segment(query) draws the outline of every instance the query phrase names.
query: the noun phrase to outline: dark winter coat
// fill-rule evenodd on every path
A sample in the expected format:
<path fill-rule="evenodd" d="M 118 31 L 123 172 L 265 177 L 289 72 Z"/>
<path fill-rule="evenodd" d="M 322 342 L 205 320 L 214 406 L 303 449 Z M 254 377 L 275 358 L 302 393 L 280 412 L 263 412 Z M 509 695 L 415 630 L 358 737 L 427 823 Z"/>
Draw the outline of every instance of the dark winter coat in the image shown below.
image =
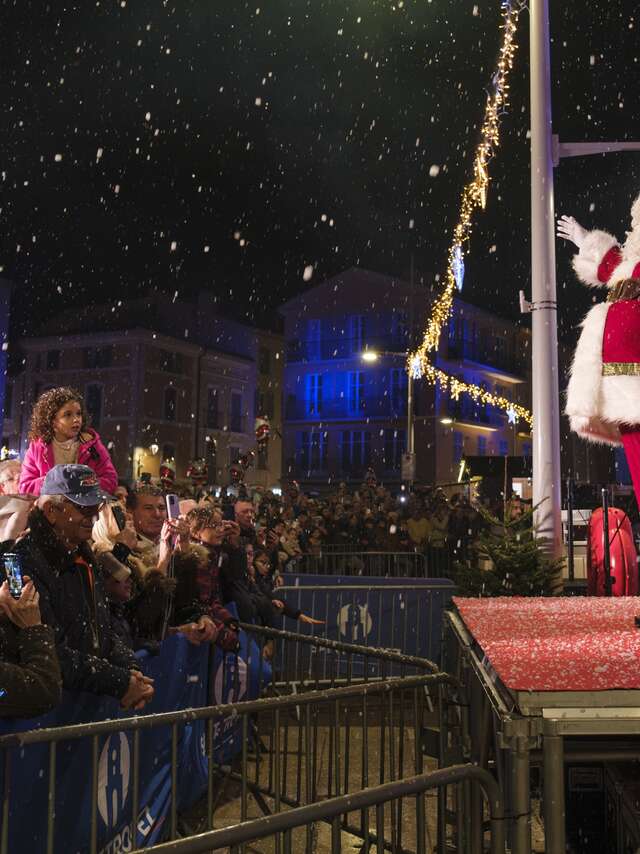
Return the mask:
<path fill-rule="evenodd" d="M 83 544 L 76 554 L 69 553 L 58 538 L 42 512 L 36 508 L 29 517 L 29 533 L 15 545 L 14 551 L 22 557 L 23 573 L 31 577 L 40 595 L 40 607 L 43 623 L 53 628 L 65 689 L 121 697 L 128 691 L 131 670 L 136 666 L 132 650 L 124 645 L 113 630 L 110 613 L 100 576 L 89 547 Z M 75 562 L 78 555 L 86 564 Z"/>
<path fill-rule="evenodd" d="M 282 601 L 284 605 L 282 612 L 285 616 L 297 621 L 301 613 L 301 609 L 296 609 L 289 605 L 283 596 L 279 595 L 278 590 L 274 585 L 273 577 L 270 575 L 264 576 L 256 571 L 255 580 L 255 586 L 258 592 L 271 601 L 275 599 Z"/>
<path fill-rule="evenodd" d="M 55 648 L 53 630 L 47 626 L 41 625 L 21 629 L 4 619 L 0 626 L 0 718 L 14 717 L 28 718 L 38 716 L 51 710 L 60 701 L 62 685 L 62 680 L 58 658 Z"/>

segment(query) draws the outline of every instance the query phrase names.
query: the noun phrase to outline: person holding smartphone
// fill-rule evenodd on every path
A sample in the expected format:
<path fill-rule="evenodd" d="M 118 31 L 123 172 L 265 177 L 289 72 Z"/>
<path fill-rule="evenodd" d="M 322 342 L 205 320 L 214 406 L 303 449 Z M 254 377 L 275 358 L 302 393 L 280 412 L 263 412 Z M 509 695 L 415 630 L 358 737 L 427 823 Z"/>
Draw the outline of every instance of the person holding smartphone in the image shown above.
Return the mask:
<path fill-rule="evenodd" d="M 18 598 L 11 594 L 8 582 L 4 581 L 0 587 L 0 611 L 4 616 L 0 621 L 0 717 L 33 717 L 46 713 L 56 706 L 61 698 L 62 680 L 59 662 L 55 647 L 53 630 L 42 623 L 39 605 L 39 595 L 28 575 L 22 578 L 24 585 L 19 594 L 15 591 Z"/>

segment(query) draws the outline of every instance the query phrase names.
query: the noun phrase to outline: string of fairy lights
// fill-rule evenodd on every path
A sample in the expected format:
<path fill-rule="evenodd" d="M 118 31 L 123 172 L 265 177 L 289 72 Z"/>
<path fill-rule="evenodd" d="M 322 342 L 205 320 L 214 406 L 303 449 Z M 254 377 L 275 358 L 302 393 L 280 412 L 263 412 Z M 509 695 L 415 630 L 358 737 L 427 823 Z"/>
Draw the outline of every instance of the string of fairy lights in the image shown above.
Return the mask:
<path fill-rule="evenodd" d="M 433 304 L 421 344 L 417 349 L 409 354 L 407 368 L 414 379 L 423 378 L 447 391 L 455 401 L 463 394 L 467 394 L 476 402 L 490 405 L 506 412 L 510 422 L 515 424 L 518 419 L 532 424 L 531 412 L 519 404 L 472 383 L 468 383 L 434 366 L 429 355 L 437 351 L 442 331 L 451 315 L 456 288 L 461 288 L 464 271 L 464 253 L 471 236 L 473 215 L 476 210 L 485 208 L 489 182 L 489 164 L 499 144 L 500 115 L 508 103 L 509 91 L 508 80 L 517 47 L 515 39 L 519 17 L 525 6 L 525 2 L 502 1 L 502 24 L 503 36 L 496 69 L 492 79 L 492 90 L 488 95 L 481 132 L 475 155 L 472 180 L 464 187 L 461 198 L 459 218 L 453 232 L 453 240 L 448 252 L 448 262 L 443 291 Z"/>

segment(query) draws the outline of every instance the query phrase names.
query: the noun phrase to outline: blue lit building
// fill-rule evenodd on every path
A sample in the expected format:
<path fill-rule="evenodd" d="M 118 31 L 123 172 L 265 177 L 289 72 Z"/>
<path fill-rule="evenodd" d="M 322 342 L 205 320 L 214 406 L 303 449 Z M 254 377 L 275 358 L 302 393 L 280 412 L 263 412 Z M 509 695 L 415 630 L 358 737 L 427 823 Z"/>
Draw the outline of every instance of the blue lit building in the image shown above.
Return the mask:
<path fill-rule="evenodd" d="M 392 485 L 400 482 L 401 459 L 407 440 L 407 380 L 404 358 L 410 343 L 411 329 L 416 340 L 428 314 L 430 293 L 422 284 L 412 287 L 404 281 L 355 267 L 319 284 L 282 306 L 286 353 L 284 388 L 284 472 L 309 487 L 321 488 L 335 481 L 359 482 L 370 465 L 380 479 Z M 531 439 L 525 424 L 512 424 L 504 413 L 475 403 L 465 396 L 456 401 L 421 380 L 415 384 L 415 441 L 418 481 L 444 483 L 456 482 L 462 456 L 531 454 Z M 437 361 L 448 372 L 528 406 L 529 330 L 457 299 Z M 375 350 L 382 354 L 376 363 L 363 362 L 362 352 Z"/>

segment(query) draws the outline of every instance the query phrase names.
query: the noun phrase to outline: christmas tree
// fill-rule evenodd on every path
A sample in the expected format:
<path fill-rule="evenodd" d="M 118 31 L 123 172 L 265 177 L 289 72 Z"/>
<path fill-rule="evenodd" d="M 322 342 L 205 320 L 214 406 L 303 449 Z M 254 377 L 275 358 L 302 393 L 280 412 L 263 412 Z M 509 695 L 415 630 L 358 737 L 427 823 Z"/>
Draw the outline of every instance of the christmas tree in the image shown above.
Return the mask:
<path fill-rule="evenodd" d="M 537 539 L 533 519 L 535 507 L 517 515 L 514 503 L 505 501 L 501 519 L 482 507 L 478 507 L 478 511 L 485 521 L 485 527 L 471 548 L 468 561 L 457 561 L 454 565 L 454 575 L 459 594 L 465 596 L 542 596 L 554 593 L 559 584 L 563 559 L 551 559 Z"/>

